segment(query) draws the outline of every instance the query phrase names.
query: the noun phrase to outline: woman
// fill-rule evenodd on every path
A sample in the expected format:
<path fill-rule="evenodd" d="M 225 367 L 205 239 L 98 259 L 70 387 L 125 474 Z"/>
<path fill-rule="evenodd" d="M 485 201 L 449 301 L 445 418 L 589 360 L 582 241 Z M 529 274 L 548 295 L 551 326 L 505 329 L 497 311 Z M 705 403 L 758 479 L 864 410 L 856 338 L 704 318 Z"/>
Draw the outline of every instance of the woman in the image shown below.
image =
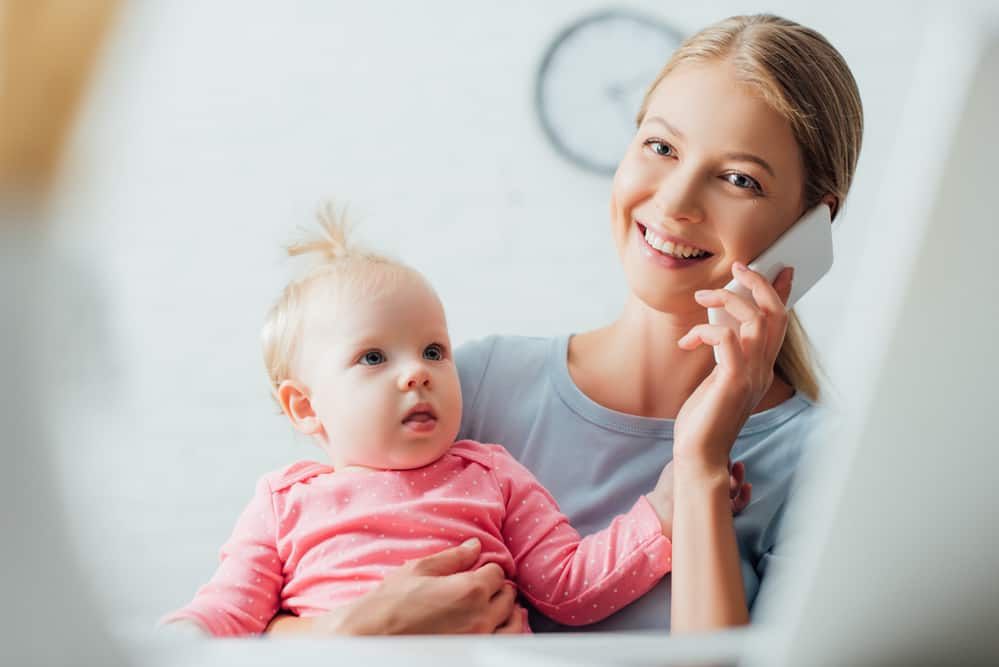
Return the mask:
<path fill-rule="evenodd" d="M 692 36 L 680 47 L 650 87 L 639 112 L 637 132 L 615 174 L 611 205 L 612 232 L 630 289 L 619 319 L 598 330 L 552 340 L 508 337 L 473 342 L 457 352 L 465 409 L 460 437 L 503 444 L 550 489 L 575 526 L 585 534 L 606 525 L 627 500 L 653 487 L 664 460 L 674 460 L 673 574 L 637 602 L 589 629 L 702 631 L 747 623 L 768 569 L 785 554 L 781 522 L 798 461 L 819 418 L 818 386 L 802 328 L 784 306 L 794 272 L 785 269 L 772 285 L 744 267 L 814 205 L 826 203 L 836 215 L 850 187 L 861 144 L 862 112 L 857 86 L 841 55 L 816 32 L 772 15 L 729 18 Z M 339 634 L 519 631 L 513 594 L 495 565 L 466 572 L 477 552 L 467 545 L 407 565 L 355 604 L 319 619 L 276 618 L 270 631 Z M 743 461 L 753 488 L 753 503 L 733 520 L 729 506 L 729 461 Z M 739 332 L 707 324 L 707 307 L 723 307 L 741 323 Z M 733 276 L 753 291 L 749 299 L 720 290 Z M 553 623 L 532 616 L 534 630 L 552 629 Z"/>

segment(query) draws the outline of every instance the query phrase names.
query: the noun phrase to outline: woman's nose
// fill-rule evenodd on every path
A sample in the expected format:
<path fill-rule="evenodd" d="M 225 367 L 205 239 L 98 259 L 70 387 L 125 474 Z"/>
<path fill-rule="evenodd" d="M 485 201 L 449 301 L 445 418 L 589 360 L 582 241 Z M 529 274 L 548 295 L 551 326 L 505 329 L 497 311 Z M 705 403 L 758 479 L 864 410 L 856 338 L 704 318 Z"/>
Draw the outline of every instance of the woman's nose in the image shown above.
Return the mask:
<path fill-rule="evenodd" d="M 429 371 L 424 364 L 410 364 L 399 377 L 399 390 L 406 391 L 420 387 L 430 388 L 430 375 Z"/>
<path fill-rule="evenodd" d="M 681 166 L 671 170 L 663 176 L 653 196 L 653 201 L 663 219 L 681 222 L 688 222 L 695 223 L 703 220 L 702 194 L 700 186 L 700 175 L 693 170 L 685 169 Z"/>

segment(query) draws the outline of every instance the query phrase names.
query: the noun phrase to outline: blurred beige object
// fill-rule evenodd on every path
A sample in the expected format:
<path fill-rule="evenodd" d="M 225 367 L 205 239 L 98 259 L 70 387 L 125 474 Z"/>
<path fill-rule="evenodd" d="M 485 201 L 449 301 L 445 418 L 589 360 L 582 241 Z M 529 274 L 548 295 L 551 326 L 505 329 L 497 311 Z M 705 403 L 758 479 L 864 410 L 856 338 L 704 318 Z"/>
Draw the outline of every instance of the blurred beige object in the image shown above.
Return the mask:
<path fill-rule="evenodd" d="M 44 196 L 54 179 L 61 155 L 102 44 L 118 5 L 117 0 L 3 0 L 0 4 L 0 187 L 4 192 L 19 191 L 30 196 Z"/>
<path fill-rule="evenodd" d="M 50 415 L 62 408 L 39 378 L 42 358 L 53 353 L 38 341 L 44 313 L 65 288 L 54 269 L 58 265 L 47 243 L 46 205 L 57 176 L 59 162 L 99 50 L 117 3 L 110 0 L 0 0 L 0 287 L 0 366 L 5 381 L 0 385 L 0 527 L 0 587 L 6 595 L 0 618 L 0 665 L 121 664 L 121 653 L 111 642 L 95 596 L 81 570 L 66 517 L 65 501 L 56 476 L 59 443 L 51 436 Z"/>

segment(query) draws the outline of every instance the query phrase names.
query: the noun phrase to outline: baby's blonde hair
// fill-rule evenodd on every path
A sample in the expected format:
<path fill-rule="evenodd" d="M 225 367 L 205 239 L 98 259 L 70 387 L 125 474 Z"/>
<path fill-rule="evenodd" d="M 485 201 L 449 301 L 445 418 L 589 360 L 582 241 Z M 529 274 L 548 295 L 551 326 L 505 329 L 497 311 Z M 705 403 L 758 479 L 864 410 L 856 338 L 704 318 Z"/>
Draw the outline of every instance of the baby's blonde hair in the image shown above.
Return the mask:
<path fill-rule="evenodd" d="M 319 232 L 287 245 L 286 250 L 290 257 L 313 255 L 320 261 L 300 278 L 290 282 L 268 312 L 261 334 L 262 352 L 273 395 L 277 397 L 278 388 L 283 381 L 294 378 L 293 372 L 304 328 L 311 306 L 315 306 L 316 292 L 320 285 L 332 288 L 337 295 L 349 295 L 355 298 L 371 297 L 398 284 L 399 280 L 412 276 L 415 272 L 400 262 L 375 253 L 348 242 L 350 227 L 344 210 L 337 211 L 333 203 L 327 203 L 317 214 Z"/>
<path fill-rule="evenodd" d="M 792 21 L 768 14 L 734 16 L 711 25 L 685 40 L 649 87 L 637 116 L 637 123 L 641 125 L 653 93 L 663 79 L 681 64 L 726 61 L 732 66 L 739 80 L 753 88 L 768 104 L 788 121 L 799 146 L 804 168 L 803 197 L 807 210 L 818 203 L 829 192 L 837 198 L 833 216 L 839 212 L 850 188 L 860 152 L 863 132 L 863 112 L 858 86 L 842 55 L 819 33 Z M 775 366 L 775 373 L 814 401 L 821 396 L 817 367 L 809 340 L 793 309 L 789 314 L 788 329 Z"/>

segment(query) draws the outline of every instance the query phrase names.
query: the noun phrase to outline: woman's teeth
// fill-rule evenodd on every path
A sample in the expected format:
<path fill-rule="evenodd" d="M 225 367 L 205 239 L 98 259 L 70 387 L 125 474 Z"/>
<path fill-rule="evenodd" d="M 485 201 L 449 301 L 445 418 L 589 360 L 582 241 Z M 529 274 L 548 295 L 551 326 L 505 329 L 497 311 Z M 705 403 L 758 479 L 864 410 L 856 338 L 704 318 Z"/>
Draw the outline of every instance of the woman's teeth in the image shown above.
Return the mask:
<path fill-rule="evenodd" d="M 707 252 L 681 244 L 675 244 L 669 241 L 663 239 L 652 232 L 651 228 L 646 228 L 645 239 L 649 245 L 661 252 L 670 256 L 681 259 L 701 257 L 708 254 Z"/>

